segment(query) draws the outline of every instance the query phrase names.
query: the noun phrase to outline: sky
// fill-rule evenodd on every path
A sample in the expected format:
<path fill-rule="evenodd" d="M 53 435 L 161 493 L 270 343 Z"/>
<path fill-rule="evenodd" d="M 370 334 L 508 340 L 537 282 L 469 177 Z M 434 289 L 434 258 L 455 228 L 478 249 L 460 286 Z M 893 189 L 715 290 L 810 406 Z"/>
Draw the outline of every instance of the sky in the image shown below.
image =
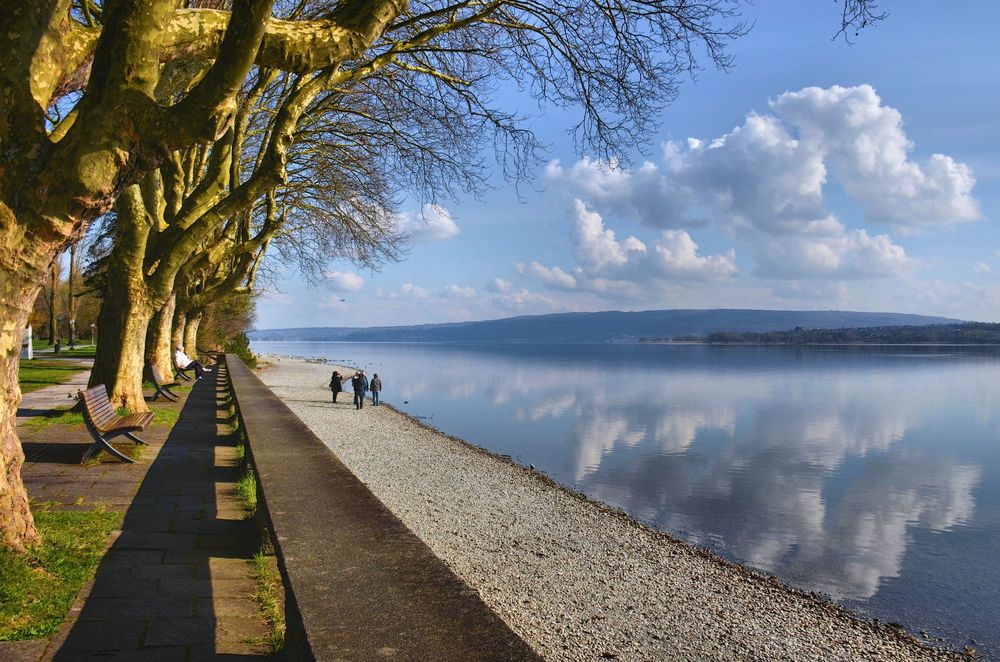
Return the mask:
<path fill-rule="evenodd" d="M 999 2 L 971 0 L 943 5 L 933 0 L 882 1 L 890 17 L 846 43 L 833 37 L 839 24 L 839 4 L 828 0 L 759 0 L 743 12 L 754 28 L 730 47 L 736 65 L 729 73 L 707 69 L 682 84 L 679 98 L 663 112 L 658 130 L 623 165 L 576 152 L 566 131 L 578 116 L 549 110 L 530 122 L 548 148 L 528 185 L 515 188 L 494 177 L 495 187 L 484 195 L 400 208 L 398 221 L 410 236 L 406 260 L 371 271 L 346 263 L 330 263 L 325 282 L 310 285 L 290 267 L 259 297 L 256 327 L 365 326 L 451 322 L 570 311 L 730 308 L 904 312 L 1000 322 L 1000 115 Z"/>

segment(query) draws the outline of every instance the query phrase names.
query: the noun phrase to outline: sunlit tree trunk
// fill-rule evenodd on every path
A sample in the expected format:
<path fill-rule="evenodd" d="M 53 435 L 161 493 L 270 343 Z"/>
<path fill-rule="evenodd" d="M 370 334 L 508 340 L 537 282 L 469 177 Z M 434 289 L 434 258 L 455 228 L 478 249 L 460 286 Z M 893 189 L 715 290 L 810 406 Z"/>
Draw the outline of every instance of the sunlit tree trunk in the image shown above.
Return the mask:
<path fill-rule="evenodd" d="M 143 262 L 150 221 L 146 214 L 139 185 L 132 185 L 124 192 L 115 207 L 117 217 L 117 237 L 107 261 L 105 289 L 100 313 L 97 320 L 99 341 L 90 380 L 90 386 L 101 384 L 107 388 L 112 403 L 133 412 L 148 411 L 142 392 L 143 363 L 147 328 L 156 310 L 163 303 L 153 301 L 144 278 Z"/>
<path fill-rule="evenodd" d="M 175 348 L 184 344 L 184 334 L 186 326 L 186 316 L 184 312 L 178 308 L 175 311 L 173 327 L 172 326 L 170 345 L 171 343 L 171 354 Z"/>
<path fill-rule="evenodd" d="M 49 343 L 54 346 L 57 335 L 56 323 L 57 309 L 58 268 L 57 260 L 53 260 L 50 266 L 49 273 L 49 289 L 48 293 L 49 299 L 49 319 L 48 323 Z"/>
<path fill-rule="evenodd" d="M 196 357 L 197 349 L 198 332 L 202 316 L 202 310 L 189 311 L 186 316 L 186 322 L 184 336 L 184 344 L 186 352 L 192 357 Z"/>
<path fill-rule="evenodd" d="M 68 281 L 68 309 L 69 335 L 68 340 L 70 348 L 74 346 L 76 341 L 76 326 L 77 304 L 75 297 L 75 293 L 74 282 L 76 274 L 77 245 L 75 242 L 70 248 L 69 272 Z"/>
<path fill-rule="evenodd" d="M 171 343 L 176 299 L 175 295 L 171 294 L 164 305 L 156 312 L 149 326 L 146 343 L 146 364 L 157 368 L 160 374 L 166 378 L 172 375 L 172 352 Z"/>
<path fill-rule="evenodd" d="M 41 541 L 29 508 L 28 496 L 21 478 L 21 471 L 24 461 L 23 449 L 16 434 L 16 412 L 21 400 L 18 371 L 22 338 L 35 299 L 50 270 L 57 248 L 55 244 L 31 240 L 15 222 L 11 211 L 0 200 L 0 547 L 22 552 Z"/>

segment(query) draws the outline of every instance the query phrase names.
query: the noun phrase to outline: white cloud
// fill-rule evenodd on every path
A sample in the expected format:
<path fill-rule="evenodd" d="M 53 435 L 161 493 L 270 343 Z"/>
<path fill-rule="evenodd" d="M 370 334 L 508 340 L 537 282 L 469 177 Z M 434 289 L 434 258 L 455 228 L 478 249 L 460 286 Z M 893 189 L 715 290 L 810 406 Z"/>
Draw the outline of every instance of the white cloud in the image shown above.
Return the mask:
<path fill-rule="evenodd" d="M 902 232 L 980 219 L 978 205 L 971 193 L 975 181 L 969 168 L 945 155 L 932 155 L 923 166 L 909 159 L 912 145 L 903 132 L 900 112 L 883 104 L 870 85 L 854 87 L 809 88 L 783 94 L 769 103 L 773 114 L 752 114 L 730 132 L 707 142 L 690 138 L 684 146 L 673 141 L 664 146 L 662 166 L 647 162 L 633 171 L 586 158 L 567 168 L 554 161 L 545 169 L 548 182 L 583 198 L 598 211 L 673 232 L 710 222 L 751 250 L 759 275 L 778 278 L 819 278 L 846 279 L 896 276 L 915 266 L 902 248 L 886 234 L 870 235 L 866 230 L 849 228 L 824 205 L 824 187 L 832 174 L 850 197 L 861 205 L 867 222 L 887 225 Z M 584 269 L 599 270 L 632 262 L 625 252 L 645 248 L 638 239 L 617 242 L 613 231 L 605 228 L 591 215 L 575 225 L 577 258 Z M 678 236 L 667 234 L 659 243 L 680 247 Z M 715 274 L 726 264 L 716 261 Z"/>
<path fill-rule="evenodd" d="M 446 208 L 435 204 L 424 204 L 420 212 L 403 212 L 396 215 L 397 229 L 402 233 L 408 236 L 415 242 L 442 241 L 456 237 L 461 231 Z"/>
<path fill-rule="evenodd" d="M 453 285 L 455 284 L 445 287 L 442 293 L 445 297 L 460 299 L 470 299 L 476 297 L 476 291 L 473 287 Z"/>
<path fill-rule="evenodd" d="M 992 274 L 992 269 L 987 263 L 980 261 L 975 264 L 974 268 L 974 272 L 978 275 L 983 276 L 987 276 Z"/>
<path fill-rule="evenodd" d="M 576 288 L 577 282 L 576 278 L 557 267 L 547 268 L 537 262 L 533 262 L 525 268 L 528 273 L 535 277 L 548 286 L 554 289 L 560 289 L 571 290 Z"/>
<path fill-rule="evenodd" d="M 827 158 L 847 193 L 863 204 L 869 221 L 904 227 L 963 222 L 980 218 L 979 206 L 970 194 L 975 181 L 970 168 L 944 155 L 934 153 L 923 167 L 908 158 L 913 146 L 902 129 L 902 116 L 896 109 L 882 105 L 880 98 L 870 84 L 847 88 L 836 86 L 826 89 L 812 87 L 781 95 L 769 105 L 780 117 L 798 129 L 803 145 Z"/>
<path fill-rule="evenodd" d="M 424 288 L 409 282 L 403 284 L 399 291 L 386 294 L 384 296 L 389 299 L 427 299 L 431 294 Z"/>
<path fill-rule="evenodd" d="M 505 280 L 499 277 L 495 277 L 486 285 L 486 289 L 491 292 L 498 293 L 508 293 L 511 291 L 513 286 Z"/>
<path fill-rule="evenodd" d="M 334 270 L 324 273 L 329 287 L 335 291 L 344 292 L 354 292 L 362 289 L 365 281 L 360 275 L 350 272 L 342 272 Z"/>
<path fill-rule="evenodd" d="M 701 256 L 697 254 L 698 246 L 685 230 L 667 230 L 662 233 L 661 238 L 654 246 L 655 258 L 661 271 L 665 274 L 678 279 L 707 280 L 721 280 L 734 276 L 738 271 L 735 262 L 735 252 L 731 249 L 724 255 Z"/>
<path fill-rule="evenodd" d="M 564 303 L 543 295 L 522 288 L 502 294 L 498 294 L 492 297 L 491 302 L 495 307 L 505 312 L 511 312 L 522 313 L 527 312 L 538 313 L 566 311 L 569 307 Z"/>

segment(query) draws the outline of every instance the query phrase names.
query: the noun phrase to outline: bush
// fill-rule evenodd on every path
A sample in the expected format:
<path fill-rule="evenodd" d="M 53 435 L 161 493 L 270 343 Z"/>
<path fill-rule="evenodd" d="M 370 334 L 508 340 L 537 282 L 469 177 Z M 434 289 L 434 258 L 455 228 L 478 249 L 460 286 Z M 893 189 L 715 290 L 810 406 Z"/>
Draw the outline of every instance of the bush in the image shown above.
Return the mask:
<path fill-rule="evenodd" d="M 249 339 L 245 333 L 240 333 L 232 337 L 224 344 L 224 352 L 237 355 L 250 369 L 257 369 L 257 358 L 251 351 L 249 347 Z"/>

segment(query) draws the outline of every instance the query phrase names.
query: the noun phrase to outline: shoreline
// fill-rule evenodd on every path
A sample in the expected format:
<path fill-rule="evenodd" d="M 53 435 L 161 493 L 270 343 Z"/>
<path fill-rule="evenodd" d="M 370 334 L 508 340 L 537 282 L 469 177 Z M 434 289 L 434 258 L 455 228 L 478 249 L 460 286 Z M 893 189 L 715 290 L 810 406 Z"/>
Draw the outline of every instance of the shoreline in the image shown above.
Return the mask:
<path fill-rule="evenodd" d="M 332 405 L 325 383 L 336 364 L 307 359 L 264 355 L 271 364 L 260 377 L 386 505 L 495 610 L 530 645 L 548 660 L 620 659 L 625 660 L 688 659 L 968 659 L 960 653 L 934 648 L 895 626 L 868 621 L 821 596 L 790 587 L 778 579 L 735 563 L 639 522 L 622 511 L 596 501 L 506 457 L 439 431 L 389 406 L 355 412 L 351 404 Z"/>

